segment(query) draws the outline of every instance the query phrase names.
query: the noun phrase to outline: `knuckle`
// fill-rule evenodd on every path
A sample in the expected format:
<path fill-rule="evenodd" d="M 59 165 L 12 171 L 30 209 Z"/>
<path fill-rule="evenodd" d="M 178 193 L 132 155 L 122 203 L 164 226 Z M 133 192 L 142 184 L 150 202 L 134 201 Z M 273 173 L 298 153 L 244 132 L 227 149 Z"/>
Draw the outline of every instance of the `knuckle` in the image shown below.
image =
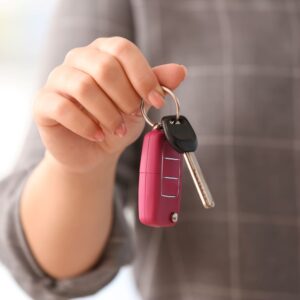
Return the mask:
<path fill-rule="evenodd" d="M 104 55 L 101 59 L 100 63 L 95 65 L 96 69 L 96 75 L 99 80 L 102 81 L 106 82 L 107 81 L 113 80 L 116 78 L 118 70 L 118 68 L 117 64 L 115 60 L 112 56 L 108 55 Z"/>
<path fill-rule="evenodd" d="M 61 65 L 57 66 L 53 69 L 52 70 L 49 74 L 47 80 L 47 82 L 51 82 L 57 75 L 58 74 L 61 72 Z"/>
<path fill-rule="evenodd" d="M 43 95 L 42 92 L 42 90 L 38 90 L 33 100 L 32 111 L 33 118 L 36 120 L 39 120 L 41 113 L 41 99 Z"/>
<path fill-rule="evenodd" d="M 76 83 L 74 87 L 76 95 L 80 97 L 85 96 L 93 83 L 91 78 L 90 77 L 90 76 L 83 74 L 81 74 L 76 76 L 77 77 L 75 80 Z M 72 82 L 74 85 L 74 81 L 71 80 Z"/>
<path fill-rule="evenodd" d="M 113 49 L 115 55 L 120 56 L 124 53 L 128 53 L 127 52 L 132 50 L 135 47 L 133 43 L 127 39 L 122 37 L 112 37 Z"/>
<path fill-rule="evenodd" d="M 80 53 L 82 49 L 81 47 L 76 47 L 78 48 L 74 48 L 70 50 L 69 50 L 65 56 L 65 60 L 64 60 L 65 62 L 68 61 L 75 59 L 73 58 L 75 57 Z"/>
<path fill-rule="evenodd" d="M 96 39 L 92 42 L 91 42 L 89 46 L 95 46 L 99 45 L 104 41 L 102 40 L 106 38 L 100 37 Z"/>
<path fill-rule="evenodd" d="M 69 109 L 68 100 L 64 99 L 65 100 L 60 99 L 62 100 L 56 102 L 52 109 L 53 111 L 53 115 L 59 120 L 63 119 L 69 111 Z"/>

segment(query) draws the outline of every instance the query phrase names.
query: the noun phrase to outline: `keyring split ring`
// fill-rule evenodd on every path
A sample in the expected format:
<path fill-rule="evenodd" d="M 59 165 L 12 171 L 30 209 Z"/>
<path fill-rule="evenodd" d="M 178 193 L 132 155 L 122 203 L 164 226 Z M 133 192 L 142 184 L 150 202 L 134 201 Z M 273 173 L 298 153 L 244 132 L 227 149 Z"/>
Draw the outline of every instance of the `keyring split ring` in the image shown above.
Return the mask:
<path fill-rule="evenodd" d="M 180 105 L 179 100 L 171 90 L 166 87 L 162 86 L 161 86 L 164 91 L 171 96 L 172 99 L 174 100 L 176 108 L 176 121 L 178 121 L 180 116 Z M 152 127 L 157 126 L 155 125 L 160 125 L 160 123 L 153 123 L 149 118 L 145 110 L 144 100 L 142 98 L 141 105 L 141 112 L 146 122 Z"/>

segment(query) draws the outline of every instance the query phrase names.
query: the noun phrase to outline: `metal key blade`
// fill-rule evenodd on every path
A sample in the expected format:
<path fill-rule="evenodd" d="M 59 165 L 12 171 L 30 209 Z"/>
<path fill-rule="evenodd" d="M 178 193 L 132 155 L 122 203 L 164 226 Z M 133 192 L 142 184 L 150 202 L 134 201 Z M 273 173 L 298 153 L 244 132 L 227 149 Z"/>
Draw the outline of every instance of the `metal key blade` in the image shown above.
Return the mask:
<path fill-rule="evenodd" d="M 215 205 L 211 194 L 207 184 L 205 180 L 199 164 L 195 155 L 194 152 L 184 152 L 183 155 L 188 168 L 199 196 L 205 208 L 213 208 Z"/>

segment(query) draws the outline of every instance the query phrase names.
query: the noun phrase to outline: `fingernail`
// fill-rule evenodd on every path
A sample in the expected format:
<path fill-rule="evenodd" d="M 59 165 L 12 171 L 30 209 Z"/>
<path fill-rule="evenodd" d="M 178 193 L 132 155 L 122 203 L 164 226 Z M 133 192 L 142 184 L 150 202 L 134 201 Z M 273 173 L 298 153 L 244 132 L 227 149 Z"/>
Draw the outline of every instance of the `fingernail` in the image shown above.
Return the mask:
<path fill-rule="evenodd" d="M 157 85 L 159 86 L 155 86 L 157 87 L 155 88 L 158 93 L 164 97 L 165 96 L 165 92 L 164 91 L 160 85 Z"/>
<path fill-rule="evenodd" d="M 99 142 L 102 142 L 103 141 L 105 137 L 102 131 L 100 130 L 99 130 L 95 133 L 94 138 L 95 140 Z"/>
<path fill-rule="evenodd" d="M 152 90 L 148 95 L 148 97 L 147 97 L 149 102 L 154 106 L 159 109 L 160 108 L 164 105 L 164 99 L 160 93 L 156 90 Z"/>
<path fill-rule="evenodd" d="M 187 76 L 188 70 L 186 66 L 182 65 L 180 66 L 184 69 L 185 77 Z"/>
<path fill-rule="evenodd" d="M 114 134 L 120 137 L 122 137 L 126 134 L 127 130 L 125 123 L 124 122 L 115 130 Z"/>

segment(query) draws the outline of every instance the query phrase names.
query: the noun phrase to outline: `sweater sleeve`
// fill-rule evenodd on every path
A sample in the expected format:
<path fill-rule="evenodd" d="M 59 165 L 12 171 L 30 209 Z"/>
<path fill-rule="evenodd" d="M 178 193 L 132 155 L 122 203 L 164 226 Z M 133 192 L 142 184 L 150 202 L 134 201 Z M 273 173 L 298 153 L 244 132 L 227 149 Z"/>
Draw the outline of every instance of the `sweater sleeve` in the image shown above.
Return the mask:
<path fill-rule="evenodd" d="M 111 233 L 104 251 L 94 268 L 82 275 L 72 279 L 56 280 L 44 273 L 33 256 L 25 237 L 20 220 L 19 208 L 21 194 L 28 178 L 35 167 L 43 157 L 45 150 L 36 127 L 33 123 L 13 172 L 0 182 L 0 259 L 10 272 L 16 281 L 33 299 L 44 300 L 61 300 L 93 294 L 110 282 L 117 273 L 121 266 L 130 263 L 134 256 L 134 250 L 132 234 L 123 214 L 123 203 L 128 202 L 124 197 L 129 194 L 125 192 L 131 184 L 127 173 L 126 179 L 122 179 L 129 168 L 130 161 L 125 161 L 127 157 L 136 157 L 136 155 L 128 155 L 134 148 L 126 153 L 118 167 L 118 173 L 114 196 L 114 219 Z M 42 72 L 46 75 L 54 66 L 59 64 L 68 50 L 72 48 L 85 45 L 100 36 L 108 36 L 117 35 L 132 39 L 132 28 L 129 3 L 123 0 L 81 0 L 77 1 L 67 0 L 60 2 L 55 15 L 55 21 L 50 30 L 46 54 L 43 60 L 45 63 Z"/>

